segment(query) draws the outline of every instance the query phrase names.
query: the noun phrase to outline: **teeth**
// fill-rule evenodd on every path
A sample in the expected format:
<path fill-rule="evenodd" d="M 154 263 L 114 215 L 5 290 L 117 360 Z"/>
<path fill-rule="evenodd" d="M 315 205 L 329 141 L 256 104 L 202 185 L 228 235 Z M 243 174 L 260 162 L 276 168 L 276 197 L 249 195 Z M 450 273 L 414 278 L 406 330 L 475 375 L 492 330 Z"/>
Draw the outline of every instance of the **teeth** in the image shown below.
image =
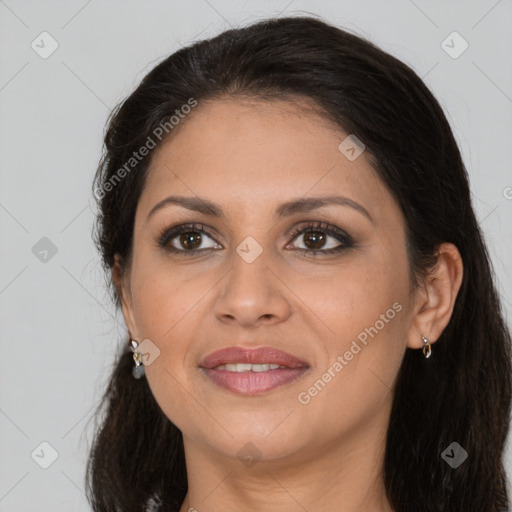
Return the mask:
<path fill-rule="evenodd" d="M 286 369 L 286 366 L 281 366 L 277 364 L 254 364 L 238 363 L 236 364 L 225 364 L 215 367 L 216 370 L 224 370 L 234 372 L 263 372 L 276 369 Z"/>

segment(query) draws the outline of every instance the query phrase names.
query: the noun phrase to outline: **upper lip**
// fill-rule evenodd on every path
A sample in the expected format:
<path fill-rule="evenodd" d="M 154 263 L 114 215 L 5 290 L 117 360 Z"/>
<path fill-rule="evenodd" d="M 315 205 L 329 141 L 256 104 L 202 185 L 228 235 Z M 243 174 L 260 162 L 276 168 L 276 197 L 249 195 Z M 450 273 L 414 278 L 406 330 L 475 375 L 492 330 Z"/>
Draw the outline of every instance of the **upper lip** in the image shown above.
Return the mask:
<path fill-rule="evenodd" d="M 208 355 L 200 364 L 201 367 L 211 369 L 224 364 L 235 364 L 239 363 L 254 364 L 276 364 L 292 368 L 301 368 L 308 367 L 308 364 L 292 355 L 270 346 L 263 346 L 255 349 L 251 349 L 239 346 L 233 346 L 218 350 Z"/>

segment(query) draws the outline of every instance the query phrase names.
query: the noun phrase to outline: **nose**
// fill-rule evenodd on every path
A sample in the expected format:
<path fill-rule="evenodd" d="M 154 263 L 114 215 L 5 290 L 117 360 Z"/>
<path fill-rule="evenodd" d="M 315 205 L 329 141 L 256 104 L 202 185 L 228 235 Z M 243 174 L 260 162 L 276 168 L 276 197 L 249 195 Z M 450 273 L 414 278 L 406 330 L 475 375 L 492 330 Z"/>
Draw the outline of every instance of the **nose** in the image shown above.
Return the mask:
<path fill-rule="evenodd" d="M 232 270 L 228 273 L 219 285 L 219 294 L 216 298 L 214 309 L 215 316 L 220 321 L 249 328 L 255 327 L 259 324 L 272 325 L 286 320 L 291 314 L 291 307 L 286 295 L 287 287 L 279 277 L 276 269 L 271 268 L 271 262 L 264 250 L 255 260 L 250 263 L 242 258 L 237 252 L 233 254 Z"/>

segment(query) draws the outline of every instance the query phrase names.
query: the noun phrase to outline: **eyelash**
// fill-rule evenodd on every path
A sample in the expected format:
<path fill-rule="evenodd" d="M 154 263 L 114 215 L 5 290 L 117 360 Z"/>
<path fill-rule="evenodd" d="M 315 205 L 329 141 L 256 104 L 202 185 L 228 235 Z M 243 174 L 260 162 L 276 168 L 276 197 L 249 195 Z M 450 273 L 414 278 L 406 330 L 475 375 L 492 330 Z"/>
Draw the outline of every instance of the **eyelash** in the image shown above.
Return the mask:
<path fill-rule="evenodd" d="M 323 222 L 309 222 L 306 226 L 302 225 L 294 229 L 290 236 L 292 242 L 299 235 L 312 231 L 318 231 L 338 239 L 342 244 L 337 247 L 329 249 L 294 249 L 301 252 L 316 255 L 318 254 L 327 255 L 338 253 L 354 246 L 354 241 L 350 235 L 340 229 Z M 211 238 L 214 238 L 205 228 L 203 224 L 190 223 L 184 224 L 169 228 L 165 228 L 157 235 L 156 240 L 159 247 L 173 253 L 177 253 L 196 254 L 205 251 L 209 249 L 197 249 L 191 250 L 177 249 L 168 244 L 178 235 L 190 232 L 205 234 Z"/>

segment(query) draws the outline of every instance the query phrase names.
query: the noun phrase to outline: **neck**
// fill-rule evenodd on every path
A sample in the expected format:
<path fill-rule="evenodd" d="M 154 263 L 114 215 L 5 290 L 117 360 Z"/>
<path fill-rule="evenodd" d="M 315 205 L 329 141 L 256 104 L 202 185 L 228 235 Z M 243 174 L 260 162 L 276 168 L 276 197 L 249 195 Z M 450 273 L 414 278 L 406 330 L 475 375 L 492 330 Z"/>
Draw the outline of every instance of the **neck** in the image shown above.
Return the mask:
<path fill-rule="evenodd" d="M 269 460 L 262 459 L 250 467 L 246 467 L 237 459 L 229 458 L 207 449 L 184 435 L 188 482 L 188 493 L 179 512 L 214 512 L 220 510 L 243 510 L 248 512 L 269 510 L 269 503 L 273 512 L 290 512 L 300 510 L 317 510 L 343 512 L 365 511 L 370 512 L 394 512 L 387 499 L 382 476 L 385 443 L 386 423 L 376 421 L 363 426 L 359 425 L 352 433 L 334 441 L 331 446 L 322 445 L 322 449 L 305 450 L 284 458 Z"/>

